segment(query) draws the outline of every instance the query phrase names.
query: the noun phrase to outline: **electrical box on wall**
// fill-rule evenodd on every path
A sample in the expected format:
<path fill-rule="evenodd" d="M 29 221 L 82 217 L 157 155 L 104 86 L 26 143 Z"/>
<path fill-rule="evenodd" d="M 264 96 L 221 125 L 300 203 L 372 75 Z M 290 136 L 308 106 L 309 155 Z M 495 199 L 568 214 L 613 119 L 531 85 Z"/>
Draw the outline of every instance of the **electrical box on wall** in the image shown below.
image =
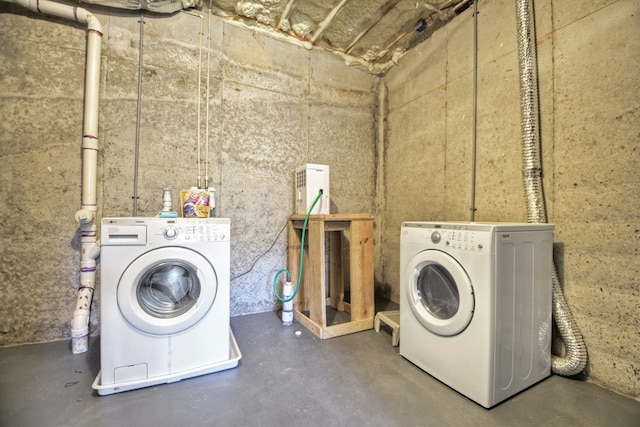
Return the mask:
<path fill-rule="evenodd" d="M 323 193 L 310 214 L 330 214 L 330 193 L 329 189 L 330 177 L 329 165 L 307 164 L 296 168 L 295 173 L 295 198 L 296 214 L 306 214 L 321 190 Z"/>

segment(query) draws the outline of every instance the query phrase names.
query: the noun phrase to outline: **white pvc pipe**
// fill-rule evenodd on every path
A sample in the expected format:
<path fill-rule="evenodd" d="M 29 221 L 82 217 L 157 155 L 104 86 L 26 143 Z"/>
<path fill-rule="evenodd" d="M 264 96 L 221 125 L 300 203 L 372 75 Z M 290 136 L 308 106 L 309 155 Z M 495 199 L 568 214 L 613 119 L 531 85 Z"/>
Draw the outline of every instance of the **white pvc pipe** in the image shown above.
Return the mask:
<path fill-rule="evenodd" d="M 88 327 L 91 303 L 95 286 L 96 260 L 100 251 L 97 236 L 96 216 L 97 208 L 97 170 L 98 136 L 98 115 L 100 76 L 102 29 L 100 22 L 95 16 L 85 9 L 44 0 L 9 0 L 33 11 L 67 19 L 87 25 L 87 43 L 84 100 L 84 113 L 82 151 L 82 187 L 81 208 L 74 216 L 81 226 L 81 241 L 82 251 L 80 265 L 80 280 L 76 306 L 71 324 L 72 350 L 74 354 L 82 353 L 88 351 Z"/>

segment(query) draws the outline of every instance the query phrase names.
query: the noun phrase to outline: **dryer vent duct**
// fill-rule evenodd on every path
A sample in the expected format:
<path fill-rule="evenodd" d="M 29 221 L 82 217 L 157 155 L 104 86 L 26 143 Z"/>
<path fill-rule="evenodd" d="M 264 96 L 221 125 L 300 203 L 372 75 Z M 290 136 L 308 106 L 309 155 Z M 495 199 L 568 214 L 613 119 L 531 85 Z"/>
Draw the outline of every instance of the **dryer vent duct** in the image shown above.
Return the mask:
<path fill-rule="evenodd" d="M 536 57 L 534 41 L 534 33 L 531 23 L 530 0 L 516 0 L 516 13 L 518 36 L 518 51 L 520 76 L 522 152 L 523 160 L 523 178 L 527 200 L 528 222 L 533 223 L 547 223 L 547 218 L 541 179 L 540 138 L 539 129 L 537 81 L 535 61 Z M 571 313 L 561 288 L 555 266 L 553 264 L 552 273 L 553 316 L 555 323 L 559 330 L 566 352 L 564 357 L 552 355 L 551 366 L 553 372 L 559 375 L 568 376 L 577 375 L 584 370 L 587 360 L 587 353 L 583 338 Z"/>

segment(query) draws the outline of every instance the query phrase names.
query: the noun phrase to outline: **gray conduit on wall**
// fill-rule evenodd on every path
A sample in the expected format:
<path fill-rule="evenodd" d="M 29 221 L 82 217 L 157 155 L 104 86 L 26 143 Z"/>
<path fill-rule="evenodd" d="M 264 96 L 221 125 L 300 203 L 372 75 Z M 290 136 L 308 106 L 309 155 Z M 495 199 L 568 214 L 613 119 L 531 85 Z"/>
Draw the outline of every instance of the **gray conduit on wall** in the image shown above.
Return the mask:
<path fill-rule="evenodd" d="M 537 69 L 535 65 L 536 55 L 534 42 L 535 38 L 531 23 L 530 0 L 516 0 L 516 12 L 518 36 L 518 52 L 520 76 L 522 152 L 523 162 L 523 178 L 527 202 L 528 222 L 533 223 L 547 223 L 547 218 L 541 178 L 540 139 L 539 131 Z M 571 313 L 561 288 L 555 265 L 552 264 L 553 319 L 560 333 L 566 352 L 564 356 L 552 355 L 551 362 L 552 371 L 559 375 L 568 376 L 577 375 L 584 370 L 587 360 L 587 353 L 583 338 Z"/>

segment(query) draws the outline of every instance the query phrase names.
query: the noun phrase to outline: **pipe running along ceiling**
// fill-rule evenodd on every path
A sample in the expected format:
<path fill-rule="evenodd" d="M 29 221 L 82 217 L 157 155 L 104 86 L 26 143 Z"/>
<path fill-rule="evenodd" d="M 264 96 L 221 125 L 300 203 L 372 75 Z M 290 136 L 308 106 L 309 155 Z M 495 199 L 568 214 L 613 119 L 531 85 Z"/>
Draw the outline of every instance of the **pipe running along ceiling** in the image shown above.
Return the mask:
<path fill-rule="evenodd" d="M 240 22 L 250 27 L 278 33 L 301 42 L 309 48 L 317 46 L 343 56 L 347 64 L 363 67 L 375 74 L 383 74 L 392 66 L 410 49 L 428 38 L 436 30 L 472 4 L 473 0 L 432 0 L 428 1 L 392 0 L 177 0 L 84 0 L 84 2 L 106 6 L 130 9 L 143 9 L 159 13 L 173 13 L 179 10 L 191 8 L 209 11 L 213 14 Z"/>

